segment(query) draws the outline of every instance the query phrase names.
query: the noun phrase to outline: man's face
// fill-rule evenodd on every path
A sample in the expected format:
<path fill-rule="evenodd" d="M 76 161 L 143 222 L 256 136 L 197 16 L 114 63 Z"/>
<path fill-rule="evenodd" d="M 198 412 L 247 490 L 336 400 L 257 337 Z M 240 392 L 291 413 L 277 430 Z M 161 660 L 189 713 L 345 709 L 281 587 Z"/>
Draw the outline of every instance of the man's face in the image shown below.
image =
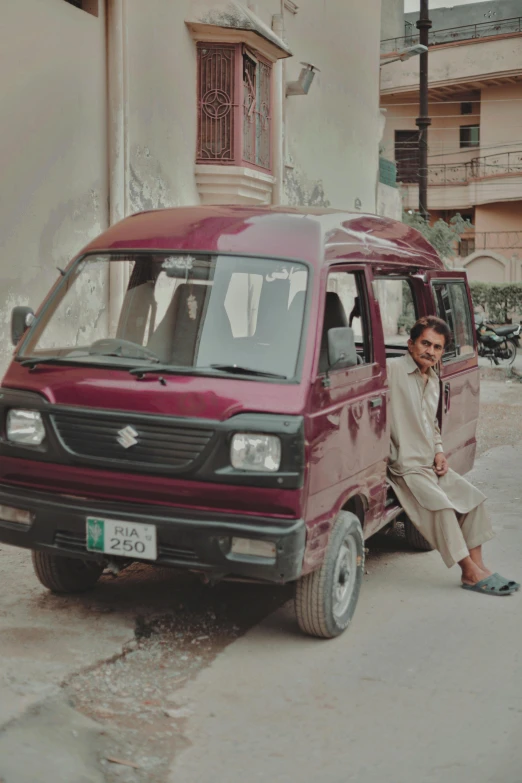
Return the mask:
<path fill-rule="evenodd" d="M 443 354 L 445 345 L 445 338 L 434 330 L 430 328 L 426 328 L 418 338 L 414 342 L 410 339 L 408 343 L 410 354 L 422 372 L 426 373 L 430 367 L 434 367 L 440 360 Z"/>

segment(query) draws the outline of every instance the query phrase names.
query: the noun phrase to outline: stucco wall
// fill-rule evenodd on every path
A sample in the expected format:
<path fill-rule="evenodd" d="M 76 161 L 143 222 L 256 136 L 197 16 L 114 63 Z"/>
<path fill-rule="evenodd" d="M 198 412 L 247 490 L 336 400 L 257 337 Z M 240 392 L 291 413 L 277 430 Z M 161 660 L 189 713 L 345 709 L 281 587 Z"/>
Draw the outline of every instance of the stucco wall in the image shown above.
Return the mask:
<path fill-rule="evenodd" d="M 378 165 L 378 148 L 381 129 L 381 120 L 378 105 L 379 83 L 379 50 L 380 0 L 367 0 L 363 14 L 358 0 L 330 0 L 326 3 L 318 3 L 314 0 L 301 0 L 297 16 L 286 16 L 286 38 L 295 56 L 285 64 L 287 80 L 297 79 L 301 68 L 300 61 L 310 62 L 320 69 L 307 96 L 290 97 L 286 102 L 287 163 L 293 166 L 286 169 L 286 198 L 289 203 L 306 203 L 354 209 L 356 198 L 360 200 L 362 210 L 374 212 Z M 275 13 L 280 3 L 265 0 L 262 7 Z"/>
<path fill-rule="evenodd" d="M 98 18 L 60 0 L 2 0 L 0 107 L 2 113 L 0 241 L 1 245 L 0 374 L 10 357 L 9 330 L 10 309 L 15 304 L 38 306 L 57 276 L 56 265 L 65 265 L 76 252 L 109 224 L 109 138 L 114 128 L 108 118 L 106 25 L 105 0 L 100 0 Z M 375 212 L 381 120 L 379 109 L 379 62 L 380 0 L 367 0 L 363 15 L 358 0 L 300 0 L 297 15 L 285 14 L 286 38 L 295 56 L 284 64 L 287 81 L 298 78 L 302 59 L 320 68 L 308 96 L 289 97 L 285 106 L 286 147 L 285 200 L 292 204 L 330 205 Z M 125 173 L 125 213 L 151 208 L 199 203 L 195 171 L 197 103 L 196 88 L 196 47 L 185 23 L 193 8 L 192 0 L 126 0 L 124 33 Z M 281 8 L 280 0 L 261 0 L 247 4 L 268 26 Z M 108 306 L 109 285 L 83 305 L 101 310 Z"/>
<path fill-rule="evenodd" d="M 404 35 L 405 18 L 404 11 L 404 0 L 382 0 L 381 25 L 381 40 L 391 38 L 400 37 Z"/>
<path fill-rule="evenodd" d="M 178 0 L 171 2 L 164 0 L 127 0 L 128 94 L 128 133 L 129 161 L 128 184 L 129 195 L 128 212 L 134 212 L 148 209 L 199 203 L 194 174 L 196 143 L 196 52 L 194 43 L 184 21 L 190 14 L 191 0 Z"/>
<path fill-rule="evenodd" d="M 0 372 L 4 369 L 12 351 L 9 338 L 10 309 L 16 304 L 30 304 L 36 307 L 57 276 L 56 266 L 66 264 L 83 245 L 107 225 L 107 181 L 105 44 L 103 0 L 98 18 L 60 0 L 2 0 L 2 23 L 0 35 L 0 110 L 2 118 L 2 135 L 0 149 L 0 279 Z M 97 309 L 106 305 L 107 301 L 95 303 Z"/>
<path fill-rule="evenodd" d="M 494 145 L 503 145 L 504 149 L 522 149 L 522 81 L 517 84 L 486 88 L 481 91 L 481 146 L 488 148 Z M 489 153 L 485 149 L 485 155 Z"/>
<path fill-rule="evenodd" d="M 476 80 L 499 73 L 519 72 L 522 59 L 522 36 L 506 38 L 501 37 L 486 41 L 471 41 L 431 48 L 429 59 L 429 80 L 431 85 L 437 84 L 454 83 L 467 80 Z M 398 62 L 387 65 L 382 72 L 381 90 L 387 92 L 414 90 L 418 89 L 419 79 L 419 58 L 415 57 L 405 62 Z"/>
<path fill-rule="evenodd" d="M 380 0 L 367 0 L 364 15 L 360 14 L 358 0 L 331 0 L 325 5 L 311 0 L 301 0 L 297 15 L 285 13 L 285 36 L 294 56 L 285 62 L 286 81 L 298 79 L 303 60 L 320 68 L 307 96 L 290 96 L 285 103 L 286 152 L 285 199 L 286 203 L 354 208 L 356 199 L 360 199 L 362 210 L 375 211 L 375 189 L 377 180 L 380 121 L 378 106 Z M 196 143 L 196 67 L 195 46 L 184 23 L 202 3 L 179 0 L 174 4 L 165 0 L 149 0 L 145 8 L 141 0 L 128 0 L 129 106 L 130 205 L 132 210 L 199 202 L 194 179 L 194 162 Z M 260 0 L 247 5 L 270 27 L 273 15 L 280 12 L 280 0 Z"/>

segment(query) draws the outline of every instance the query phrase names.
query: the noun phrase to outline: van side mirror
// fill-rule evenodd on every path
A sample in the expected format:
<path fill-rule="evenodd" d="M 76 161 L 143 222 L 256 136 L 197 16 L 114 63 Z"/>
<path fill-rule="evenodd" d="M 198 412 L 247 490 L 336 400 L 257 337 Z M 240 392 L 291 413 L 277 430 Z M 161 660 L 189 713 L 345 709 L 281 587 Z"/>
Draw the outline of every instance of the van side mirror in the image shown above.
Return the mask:
<path fill-rule="evenodd" d="M 358 360 L 354 337 L 353 329 L 349 327 L 339 327 L 328 330 L 328 357 L 330 369 L 337 368 L 346 368 L 358 365 Z"/>
<path fill-rule="evenodd" d="M 20 340 L 29 326 L 33 323 L 35 317 L 32 309 L 27 306 L 17 306 L 13 308 L 11 315 L 11 340 L 13 345 L 17 346 Z"/>

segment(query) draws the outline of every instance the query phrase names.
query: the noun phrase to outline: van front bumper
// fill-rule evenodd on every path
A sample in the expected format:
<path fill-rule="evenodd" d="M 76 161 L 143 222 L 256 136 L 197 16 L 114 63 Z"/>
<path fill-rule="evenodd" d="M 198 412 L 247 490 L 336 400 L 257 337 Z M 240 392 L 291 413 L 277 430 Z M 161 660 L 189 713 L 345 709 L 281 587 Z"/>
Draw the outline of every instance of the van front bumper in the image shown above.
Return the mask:
<path fill-rule="evenodd" d="M 86 551 L 86 517 L 114 519 L 129 522 L 140 522 L 155 525 L 157 529 L 158 560 L 143 562 L 201 572 L 215 578 L 237 576 L 276 583 L 285 583 L 296 579 L 301 575 L 306 539 L 306 528 L 303 520 L 191 511 L 170 507 L 94 501 L 33 491 L 0 484 L 0 505 L 28 511 L 32 516 L 32 524 L 26 525 L 7 521 L 0 516 L 0 541 L 6 544 L 72 557 L 102 561 L 114 557 Z M 272 558 L 233 554 L 230 550 L 232 537 L 239 537 L 275 543 L 276 555 Z"/>

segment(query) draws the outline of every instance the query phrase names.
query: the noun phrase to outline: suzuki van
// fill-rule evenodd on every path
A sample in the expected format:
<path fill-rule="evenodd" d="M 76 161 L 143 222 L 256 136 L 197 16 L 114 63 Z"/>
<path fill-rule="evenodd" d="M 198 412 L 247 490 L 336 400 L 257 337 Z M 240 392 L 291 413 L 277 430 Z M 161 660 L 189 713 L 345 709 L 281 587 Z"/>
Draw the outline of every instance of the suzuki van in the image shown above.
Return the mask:
<path fill-rule="evenodd" d="M 338 211 L 273 207 L 201 207 L 142 212 L 109 228 L 78 254 L 62 273 L 36 314 L 27 306 L 13 309 L 12 338 L 17 349 L 0 388 L 0 542 L 31 549 L 36 576 L 51 591 L 67 593 L 91 589 L 107 567 L 115 572 L 136 561 L 188 570 L 211 582 L 230 578 L 280 584 L 294 582 L 297 620 L 304 632 L 328 639 L 346 630 L 354 613 L 363 579 L 365 540 L 390 525 L 403 511 L 388 489 L 386 474 L 390 434 L 386 360 L 405 353 L 408 329 L 417 317 L 433 313 L 447 320 L 455 339 L 440 366 L 442 432 L 450 465 L 462 474 L 473 466 L 479 402 L 477 351 L 466 273 L 446 270 L 434 250 L 416 230 L 387 218 Z M 420 549 L 428 546 L 406 519 L 409 542 Z"/>

